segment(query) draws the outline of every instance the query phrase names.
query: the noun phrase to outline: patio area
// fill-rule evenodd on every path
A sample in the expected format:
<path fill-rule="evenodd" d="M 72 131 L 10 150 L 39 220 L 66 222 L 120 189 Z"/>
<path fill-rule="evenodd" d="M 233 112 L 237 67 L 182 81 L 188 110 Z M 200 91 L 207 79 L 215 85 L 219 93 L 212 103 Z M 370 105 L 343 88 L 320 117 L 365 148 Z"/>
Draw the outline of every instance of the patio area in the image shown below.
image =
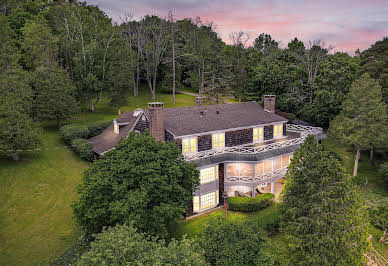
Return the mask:
<path fill-rule="evenodd" d="M 284 178 L 280 178 L 274 182 L 274 192 L 273 192 L 275 195 L 275 201 L 276 201 L 280 200 L 278 198 L 280 193 L 283 188 L 284 184 Z M 267 183 L 266 187 L 258 186 L 258 188 L 257 188 L 260 193 L 271 193 L 271 183 Z"/>

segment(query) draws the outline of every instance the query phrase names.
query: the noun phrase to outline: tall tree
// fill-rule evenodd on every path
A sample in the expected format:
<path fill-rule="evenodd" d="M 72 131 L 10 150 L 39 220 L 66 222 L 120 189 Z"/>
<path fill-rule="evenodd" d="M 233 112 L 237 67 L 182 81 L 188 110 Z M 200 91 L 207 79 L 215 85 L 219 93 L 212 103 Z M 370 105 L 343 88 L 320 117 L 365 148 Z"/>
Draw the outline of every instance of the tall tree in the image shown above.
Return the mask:
<path fill-rule="evenodd" d="M 382 99 L 381 88 L 377 82 L 369 76 L 366 72 L 358 79 L 354 81 L 348 94 L 342 105 L 341 113 L 335 118 L 330 126 L 329 134 L 340 143 L 350 146 L 356 149 L 356 155 L 353 176 L 357 176 L 358 164 L 361 150 L 367 150 L 377 146 L 383 142 L 388 131 L 387 124 L 387 116 L 385 106 Z"/>
<path fill-rule="evenodd" d="M 361 55 L 359 75 L 362 75 L 363 73 L 367 73 L 379 83 L 382 88 L 382 93 L 386 106 L 388 106 L 388 37 L 386 37 L 382 40 L 377 42 L 368 49 L 362 52 Z"/>
<path fill-rule="evenodd" d="M 367 221 L 364 214 L 365 209 L 358 192 L 354 186 L 350 177 L 346 175 L 338 160 L 334 156 L 315 140 L 314 136 L 309 136 L 295 153 L 287 172 L 285 185 L 281 197 L 280 210 L 282 214 L 281 228 L 286 235 L 290 237 L 293 244 L 290 251 L 291 263 L 303 265 L 361 265 L 364 261 L 364 254 L 367 250 L 369 245 L 367 238 Z"/>
<path fill-rule="evenodd" d="M 181 152 L 173 143 L 160 143 L 147 134 L 131 133 L 127 139 L 123 139 L 113 150 L 105 154 L 103 158 L 95 163 L 84 173 L 83 182 L 79 190 L 80 196 L 79 200 L 73 204 L 74 213 L 79 224 L 89 232 L 99 232 L 103 226 L 112 226 L 118 223 L 120 224 L 132 222 L 140 231 L 163 237 L 167 237 L 167 227 L 181 219 L 186 209 L 186 205 L 199 183 L 199 172 L 195 168 L 194 164 L 189 164 L 182 159 Z"/>
<path fill-rule="evenodd" d="M 171 10 L 169 10 L 169 22 L 171 26 L 171 35 L 172 53 L 172 69 L 173 89 L 173 104 L 175 104 L 175 98 L 176 82 L 175 62 L 175 27 L 174 16 Z"/>

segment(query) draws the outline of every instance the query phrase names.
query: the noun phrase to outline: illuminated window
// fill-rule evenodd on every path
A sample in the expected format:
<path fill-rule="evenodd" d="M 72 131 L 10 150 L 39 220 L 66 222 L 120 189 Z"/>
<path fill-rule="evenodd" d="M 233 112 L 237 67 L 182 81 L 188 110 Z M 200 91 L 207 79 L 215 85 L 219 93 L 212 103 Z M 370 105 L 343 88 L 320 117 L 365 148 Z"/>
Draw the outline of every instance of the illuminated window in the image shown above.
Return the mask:
<path fill-rule="evenodd" d="M 264 173 L 268 173 L 273 171 L 272 167 L 273 161 L 271 160 L 265 160 L 264 163 Z"/>
<path fill-rule="evenodd" d="M 274 125 L 274 133 L 273 131 L 274 138 L 282 137 L 283 135 L 283 125 L 281 124 L 279 125 Z"/>
<path fill-rule="evenodd" d="M 282 158 L 280 157 L 278 157 L 274 159 L 273 166 L 273 170 L 278 170 L 278 169 L 282 168 Z"/>
<path fill-rule="evenodd" d="M 218 165 L 216 166 L 203 169 L 200 170 L 200 183 L 202 184 L 210 182 L 215 180 L 218 179 Z"/>
<path fill-rule="evenodd" d="M 196 212 L 200 210 L 199 205 L 199 196 L 194 196 L 193 199 L 193 211 Z"/>
<path fill-rule="evenodd" d="M 242 163 L 231 163 L 233 164 L 228 164 L 227 166 L 226 173 L 227 171 L 227 176 L 252 176 L 253 174 L 253 166 L 252 164 Z"/>
<path fill-rule="evenodd" d="M 193 137 L 189 138 L 186 138 L 182 140 L 182 149 L 183 153 L 196 152 L 197 152 L 197 137 Z"/>
<path fill-rule="evenodd" d="M 212 137 L 212 145 L 213 149 L 217 148 L 221 148 L 225 146 L 225 137 L 224 133 L 216 133 L 218 134 L 213 134 Z"/>
<path fill-rule="evenodd" d="M 253 142 L 257 142 L 262 141 L 264 140 L 263 129 L 262 127 L 258 128 L 254 128 L 253 131 Z"/>
<path fill-rule="evenodd" d="M 255 165 L 255 173 L 256 177 L 258 175 L 260 175 L 264 173 L 264 164 L 263 162 L 259 162 L 259 163 Z"/>
<path fill-rule="evenodd" d="M 286 155 L 282 156 L 282 168 L 285 168 L 289 165 L 290 161 L 290 157 L 289 155 Z"/>
<path fill-rule="evenodd" d="M 201 196 L 201 209 L 205 209 L 216 205 L 216 192 L 210 192 L 212 193 L 205 194 Z"/>

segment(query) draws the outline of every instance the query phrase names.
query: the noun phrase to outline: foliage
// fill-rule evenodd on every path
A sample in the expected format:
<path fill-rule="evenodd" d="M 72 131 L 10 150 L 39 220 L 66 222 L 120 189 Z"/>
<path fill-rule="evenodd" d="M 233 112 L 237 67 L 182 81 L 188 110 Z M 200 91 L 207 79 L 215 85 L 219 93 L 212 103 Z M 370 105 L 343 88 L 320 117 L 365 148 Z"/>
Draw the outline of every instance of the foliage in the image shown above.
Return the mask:
<path fill-rule="evenodd" d="M 63 137 L 66 142 L 71 143 L 72 140 L 80 138 L 87 138 L 89 135 L 89 130 L 87 126 L 83 125 L 74 124 L 70 124 L 60 128 L 60 131 Z"/>
<path fill-rule="evenodd" d="M 203 258 L 203 250 L 197 244 L 190 240 L 183 238 L 180 242 L 174 239 L 168 244 L 161 240 L 147 236 L 146 234 L 138 232 L 132 225 L 116 225 L 118 226 L 108 228 L 101 233 L 96 235 L 96 240 L 91 243 L 91 248 L 77 263 L 77 265 L 93 265 L 97 264 L 112 265 L 207 265 Z"/>
<path fill-rule="evenodd" d="M 76 243 L 74 244 L 59 257 L 54 261 L 53 265 L 60 266 L 72 265 L 73 264 L 77 262 L 86 251 L 90 248 L 90 244 L 93 239 L 93 237 L 89 235 L 86 234 L 82 234 L 78 239 Z"/>
<path fill-rule="evenodd" d="M 109 226 L 133 221 L 135 226 L 141 231 L 163 237 L 167 236 L 167 227 L 181 219 L 186 207 L 187 202 L 192 198 L 192 194 L 195 190 L 199 182 L 199 174 L 194 165 L 186 162 L 182 159 L 180 149 L 172 143 L 160 143 L 147 134 L 141 134 L 132 132 L 127 139 L 121 140 L 114 150 L 108 152 L 98 161 L 94 162 L 88 170 L 84 173 L 83 182 L 79 189 L 80 200 L 73 204 L 74 214 L 79 224 L 89 232 L 99 232 L 103 226 Z"/>
<path fill-rule="evenodd" d="M 198 241 L 200 246 L 204 248 L 206 261 L 212 265 L 273 265 L 273 260 L 270 252 L 268 248 L 269 240 L 266 236 L 265 231 L 263 230 L 254 223 L 238 223 L 232 222 L 222 217 L 219 216 L 208 221 L 200 235 Z"/>
<path fill-rule="evenodd" d="M 95 121 L 87 124 L 87 129 L 88 127 L 89 133 L 88 138 L 90 138 L 98 135 L 102 133 L 108 126 L 112 124 L 112 121 Z"/>
<path fill-rule="evenodd" d="M 359 265 L 363 263 L 363 256 L 368 247 L 366 227 L 365 210 L 358 192 L 354 186 L 350 177 L 345 174 L 338 161 L 322 145 L 318 144 L 313 136 L 309 136 L 295 153 L 285 178 L 286 182 L 281 197 L 280 210 L 282 214 L 282 222 L 280 226 L 285 234 L 289 236 L 293 244 L 290 251 L 292 263 L 319 265 L 337 264 L 352 265 Z"/>
<path fill-rule="evenodd" d="M 82 158 L 88 161 L 93 161 L 94 152 L 93 151 L 93 145 L 86 140 L 87 139 L 80 138 L 76 138 L 71 141 L 71 145 L 73 150 Z"/>
<path fill-rule="evenodd" d="M 358 73 L 360 76 L 364 73 L 369 73 L 369 75 L 377 81 L 382 88 L 382 93 L 386 106 L 388 106 L 388 37 L 384 37 L 382 41 L 378 41 L 369 48 L 361 53 L 360 62 L 360 69 Z"/>
<path fill-rule="evenodd" d="M 270 193 L 264 193 L 266 194 L 259 195 L 253 198 L 251 197 L 230 197 L 227 199 L 228 209 L 233 211 L 237 211 L 250 212 L 257 211 L 264 208 L 268 207 L 271 203 L 275 196 L 274 194 Z"/>
<path fill-rule="evenodd" d="M 380 167 L 379 172 L 383 177 L 385 183 L 388 184 L 388 162 L 383 163 Z"/>

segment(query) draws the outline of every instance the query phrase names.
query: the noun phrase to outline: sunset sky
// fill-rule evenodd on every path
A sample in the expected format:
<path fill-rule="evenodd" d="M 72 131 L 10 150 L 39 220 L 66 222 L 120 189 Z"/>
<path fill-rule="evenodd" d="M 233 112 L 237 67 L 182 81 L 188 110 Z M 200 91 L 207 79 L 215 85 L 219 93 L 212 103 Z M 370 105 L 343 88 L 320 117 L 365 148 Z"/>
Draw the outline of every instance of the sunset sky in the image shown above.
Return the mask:
<path fill-rule="evenodd" d="M 86 0 L 90 4 L 97 5 L 117 23 L 121 15 L 131 13 L 137 19 L 147 14 L 155 14 L 165 18 L 170 8 L 178 19 L 200 16 L 203 21 L 213 21 L 216 25 L 216 30 L 224 41 L 229 43 L 229 33 L 242 30 L 249 32 L 255 37 L 262 32 L 271 34 L 273 38 L 280 41 L 285 46 L 294 36 L 304 41 L 322 39 L 335 47 L 333 51 L 344 51 L 353 54 L 357 47 L 361 50 L 367 49 L 370 45 L 388 35 L 388 0 L 370 0 L 336 1 L 332 0 L 324 1 L 305 0 L 273 1 L 237 0 L 226 1 L 218 0 L 137 0 Z"/>

